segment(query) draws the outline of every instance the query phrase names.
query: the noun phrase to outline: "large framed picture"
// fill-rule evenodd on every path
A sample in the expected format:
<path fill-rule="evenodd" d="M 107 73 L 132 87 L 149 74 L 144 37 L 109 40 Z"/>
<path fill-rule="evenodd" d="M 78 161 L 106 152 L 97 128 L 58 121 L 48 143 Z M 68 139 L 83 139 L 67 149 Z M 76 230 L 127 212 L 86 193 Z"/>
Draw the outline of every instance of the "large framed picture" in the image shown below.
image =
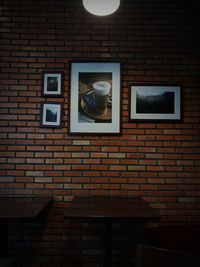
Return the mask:
<path fill-rule="evenodd" d="M 61 128 L 62 126 L 62 121 L 61 123 L 62 115 L 62 104 L 57 103 L 53 103 L 47 102 L 49 103 L 42 103 L 41 108 L 41 125 L 42 127 L 55 128 Z"/>
<path fill-rule="evenodd" d="M 43 73 L 43 96 L 52 97 L 58 97 L 62 95 L 63 79 L 63 75 L 62 73 L 58 73 L 47 72 Z"/>
<path fill-rule="evenodd" d="M 71 62 L 70 108 L 70 119 L 69 134 L 121 134 L 120 117 L 120 112 L 121 108 L 120 103 L 120 84 L 121 80 L 120 75 L 120 62 Z"/>
<path fill-rule="evenodd" d="M 130 98 L 129 117 L 130 121 L 169 121 L 167 120 L 177 121 L 181 119 L 181 86 L 177 85 L 137 85 L 132 84 L 130 90 Z"/>

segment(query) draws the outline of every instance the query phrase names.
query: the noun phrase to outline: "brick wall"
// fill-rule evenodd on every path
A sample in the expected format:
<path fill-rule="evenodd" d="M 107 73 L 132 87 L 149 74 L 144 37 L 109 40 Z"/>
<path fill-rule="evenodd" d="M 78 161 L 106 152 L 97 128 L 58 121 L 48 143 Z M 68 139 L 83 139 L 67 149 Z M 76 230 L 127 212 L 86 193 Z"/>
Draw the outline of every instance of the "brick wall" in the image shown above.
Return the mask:
<path fill-rule="evenodd" d="M 55 198 L 52 207 L 44 220 L 30 223 L 11 225 L 10 254 L 17 255 L 24 266 L 30 265 L 30 254 L 33 258 L 33 266 L 58 266 L 65 262 L 76 267 L 77 259 L 84 266 L 97 266 L 102 260 L 102 250 L 98 248 L 102 238 L 95 235 L 95 230 L 91 233 L 86 225 L 82 228 L 63 222 L 63 209 L 75 195 L 125 195 L 142 197 L 161 214 L 163 222 L 180 222 L 195 223 L 200 221 L 200 118 L 200 59 L 199 10 L 194 1 L 123 0 L 120 9 L 112 16 L 103 18 L 95 17 L 84 11 L 80 1 L 64 0 L 19 1 L 1 0 L 0 5 L 1 36 L 0 40 L 1 54 L 0 93 L 1 121 L 0 138 L 0 195 L 51 195 Z M 122 129 L 122 136 L 76 136 L 68 134 L 69 110 L 70 60 L 89 60 L 122 61 L 121 75 L 122 105 L 121 123 Z M 128 122 L 130 84 L 135 82 L 162 84 L 176 83 L 182 85 L 182 121 L 178 123 L 160 123 Z M 41 101 L 53 101 L 64 105 L 63 128 L 59 129 L 40 128 Z M 43 98 L 42 93 L 42 75 L 44 71 L 64 72 L 64 92 L 61 98 Z M 119 258 L 122 262 L 127 261 L 126 255 Z M 126 226 L 121 231 L 126 235 Z M 115 257 L 120 256 L 116 250 Z"/>

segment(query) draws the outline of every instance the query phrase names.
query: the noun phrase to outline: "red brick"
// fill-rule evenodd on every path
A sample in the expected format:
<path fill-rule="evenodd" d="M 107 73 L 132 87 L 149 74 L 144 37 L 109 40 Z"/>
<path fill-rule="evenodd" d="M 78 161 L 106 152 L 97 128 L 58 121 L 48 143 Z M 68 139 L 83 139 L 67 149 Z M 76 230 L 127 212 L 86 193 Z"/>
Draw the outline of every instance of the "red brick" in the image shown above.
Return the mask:
<path fill-rule="evenodd" d="M 54 177 L 57 176 L 55 177 L 62 176 L 62 172 L 60 171 L 46 171 L 45 174 L 45 176 L 49 177 L 47 176 Z"/>
<path fill-rule="evenodd" d="M 116 190 L 120 189 L 120 185 L 118 184 L 103 184 L 102 187 L 102 189 L 106 189 L 107 191 L 107 189 L 112 190 Z"/>
<path fill-rule="evenodd" d="M 107 158 L 107 153 L 101 152 L 97 153 L 99 152 L 95 153 L 91 153 L 90 156 L 92 158 Z"/>
<path fill-rule="evenodd" d="M 101 161 L 100 163 L 100 159 L 83 159 L 83 163 L 84 164 L 95 165 L 99 166 L 97 165 L 100 165 Z M 81 164 L 82 162 L 81 160 L 78 160 L 78 162 L 73 162 L 76 164 Z M 69 160 L 69 164 L 71 161 L 73 160 Z M 102 162 L 104 165 L 103 159 Z M 68 160 L 67 161 L 68 163 Z"/>
<path fill-rule="evenodd" d="M 82 171 L 64 171 L 64 176 L 69 177 L 80 177 L 81 176 L 82 178 Z"/>

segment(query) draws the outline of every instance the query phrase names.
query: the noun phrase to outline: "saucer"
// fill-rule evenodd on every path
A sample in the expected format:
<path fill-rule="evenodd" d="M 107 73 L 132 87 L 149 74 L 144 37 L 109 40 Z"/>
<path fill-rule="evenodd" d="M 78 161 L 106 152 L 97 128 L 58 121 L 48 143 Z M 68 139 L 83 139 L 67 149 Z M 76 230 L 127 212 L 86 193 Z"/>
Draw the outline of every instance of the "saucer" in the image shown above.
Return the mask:
<path fill-rule="evenodd" d="M 96 120 L 101 121 L 111 121 L 112 117 L 112 108 L 113 107 L 109 106 L 102 112 L 104 113 L 98 113 L 96 110 L 94 98 L 93 91 L 90 92 L 84 95 L 83 96 L 80 103 L 81 108 L 84 113 L 88 116 Z"/>

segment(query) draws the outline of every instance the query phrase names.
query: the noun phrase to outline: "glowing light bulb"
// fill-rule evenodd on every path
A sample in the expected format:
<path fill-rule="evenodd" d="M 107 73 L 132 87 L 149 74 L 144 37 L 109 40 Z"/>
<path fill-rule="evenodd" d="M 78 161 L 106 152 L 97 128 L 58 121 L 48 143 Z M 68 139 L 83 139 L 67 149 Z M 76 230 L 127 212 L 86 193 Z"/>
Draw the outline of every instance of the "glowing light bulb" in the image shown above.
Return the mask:
<path fill-rule="evenodd" d="M 91 13 L 98 16 L 105 16 L 109 15 L 113 13 L 118 9 L 120 4 L 120 0 L 83 0 L 83 5 L 86 10 Z"/>

